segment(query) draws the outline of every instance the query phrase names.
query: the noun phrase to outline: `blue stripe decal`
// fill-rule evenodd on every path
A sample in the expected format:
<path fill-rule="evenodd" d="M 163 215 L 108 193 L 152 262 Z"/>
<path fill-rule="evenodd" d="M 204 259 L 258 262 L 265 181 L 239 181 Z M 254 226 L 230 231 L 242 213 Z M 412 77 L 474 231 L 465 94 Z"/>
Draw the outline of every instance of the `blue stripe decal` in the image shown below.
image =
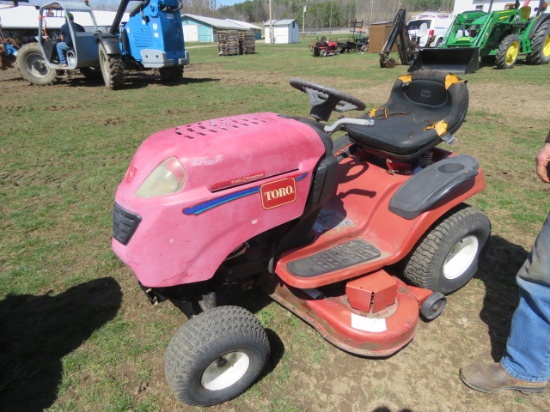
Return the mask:
<path fill-rule="evenodd" d="M 230 202 L 234 200 L 248 196 L 259 192 L 261 186 L 257 186 L 252 188 L 251 188 L 237 192 L 204 202 L 188 208 L 183 209 L 183 213 L 187 215 L 198 215 L 223 204 Z M 295 181 L 298 182 L 304 179 L 307 175 L 307 173 L 304 173 L 295 178 Z"/>

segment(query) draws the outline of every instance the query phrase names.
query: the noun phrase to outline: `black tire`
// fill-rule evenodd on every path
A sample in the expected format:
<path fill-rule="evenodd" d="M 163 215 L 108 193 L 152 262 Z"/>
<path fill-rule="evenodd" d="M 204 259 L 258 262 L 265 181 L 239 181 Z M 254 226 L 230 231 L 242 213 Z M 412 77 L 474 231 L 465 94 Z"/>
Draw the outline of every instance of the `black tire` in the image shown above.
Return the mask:
<path fill-rule="evenodd" d="M 420 313 L 423 319 L 427 321 L 431 321 L 439 317 L 445 308 L 447 299 L 446 296 L 438 292 L 435 292 L 427 298 L 423 303 L 420 308 Z"/>
<path fill-rule="evenodd" d="M 112 55 L 107 54 L 104 45 L 100 43 L 99 48 L 99 59 L 102 76 L 106 86 L 113 91 L 124 87 L 124 67 L 121 56 L 120 54 Z"/>
<path fill-rule="evenodd" d="M 321 49 L 319 53 L 320 57 L 324 57 L 328 54 L 327 53 L 326 49 Z"/>
<path fill-rule="evenodd" d="M 81 74 L 85 76 L 85 77 L 89 79 L 98 80 L 103 78 L 101 69 L 100 68 L 92 67 L 81 67 L 80 70 Z"/>
<path fill-rule="evenodd" d="M 514 34 L 510 34 L 503 39 L 499 46 L 496 57 L 496 67 L 499 69 L 509 69 L 513 67 L 516 62 L 520 52 L 521 46 L 521 40 L 518 35 Z"/>
<path fill-rule="evenodd" d="M 403 272 L 404 278 L 414 285 L 445 294 L 453 292 L 464 286 L 473 276 L 477 272 L 479 260 L 483 253 L 490 237 L 491 227 L 489 220 L 485 214 L 470 206 L 463 205 L 447 215 L 425 235 L 406 260 Z"/>
<path fill-rule="evenodd" d="M 532 38 L 531 43 L 532 52 L 527 55 L 526 59 L 528 64 L 537 65 L 544 64 L 548 64 L 550 61 L 550 19 L 540 25 Z"/>
<path fill-rule="evenodd" d="M 225 402 L 243 393 L 256 379 L 266 364 L 270 350 L 266 333 L 259 321 L 246 309 L 235 306 L 219 306 L 204 312 L 192 318 L 176 332 L 169 344 L 165 354 L 165 370 L 168 383 L 178 399 L 187 405 L 208 406 Z"/>
<path fill-rule="evenodd" d="M 18 52 L 17 61 L 16 59 L 17 65 L 22 77 L 30 83 L 40 85 L 48 85 L 56 83 L 58 79 L 56 70 L 51 68 L 49 64 L 44 57 L 38 43 L 27 43 Z"/>
<path fill-rule="evenodd" d="M 174 66 L 170 67 L 164 67 L 159 69 L 161 80 L 162 82 L 171 83 L 180 81 L 183 77 L 184 70 L 183 66 Z"/>

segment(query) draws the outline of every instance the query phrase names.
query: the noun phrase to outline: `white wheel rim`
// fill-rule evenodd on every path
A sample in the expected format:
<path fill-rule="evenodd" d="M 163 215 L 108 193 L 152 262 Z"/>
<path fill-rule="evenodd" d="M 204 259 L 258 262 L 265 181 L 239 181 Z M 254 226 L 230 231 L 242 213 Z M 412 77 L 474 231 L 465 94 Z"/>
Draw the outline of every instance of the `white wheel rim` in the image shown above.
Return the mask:
<path fill-rule="evenodd" d="M 445 260 L 443 267 L 443 274 L 446 279 L 452 280 L 457 278 L 464 274 L 474 261 L 476 257 L 479 247 L 479 242 L 476 236 L 470 235 L 460 240 L 450 251 Z"/>
<path fill-rule="evenodd" d="M 250 362 L 249 356 L 242 352 L 230 352 L 214 360 L 205 370 L 201 378 L 201 383 L 204 388 L 208 390 L 219 390 L 224 389 L 232 385 L 241 379 L 248 369 Z"/>

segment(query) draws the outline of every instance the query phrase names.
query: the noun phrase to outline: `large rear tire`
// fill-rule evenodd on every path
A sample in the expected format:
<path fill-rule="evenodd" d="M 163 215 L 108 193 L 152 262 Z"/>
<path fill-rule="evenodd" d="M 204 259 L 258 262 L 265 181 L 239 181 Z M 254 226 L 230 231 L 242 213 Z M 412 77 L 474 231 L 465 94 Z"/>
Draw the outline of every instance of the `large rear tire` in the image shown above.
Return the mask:
<path fill-rule="evenodd" d="M 27 43 L 18 52 L 16 63 L 21 74 L 24 79 L 33 84 L 42 85 L 48 85 L 53 84 L 58 81 L 57 72 L 56 70 L 51 68 L 49 64 L 44 57 L 38 43 Z"/>
<path fill-rule="evenodd" d="M 225 402 L 243 393 L 256 379 L 266 364 L 270 350 L 266 332 L 253 314 L 243 308 L 235 306 L 219 306 L 204 312 L 192 318 L 176 332 L 169 344 L 165 354 L 165 370 L 168 383 L 178 399 L 188 405 L 208 406 Z"/>
<path fill-rule="evenodd" d="M 517 60 L 520 51 L 521 45 L 521 40 L 518 35 L 512 34 L 505 37 L 500 44 L 496 57 L 496 67 L 499 69 L 509 69 L 513 67 Z"/>
<path fill-rule="evenodd" d="M 100 43 L 99 48 L 99 58 L 101 71 L 105 84 L 109 89 L 114 90 L 120 89 L 124 87 L 124 67 L 121 56 L 120 54 L 112 55 L 107 54 L 104 45 Z"/>
<path fill-rule="evenodd" d="M 531 42 L 532 52 L 527 55 L 527 63 L 533 65 L 548 64 L 550 61 L 550 18 L 547 21 L 541 24 L 535 33 L 533 37 Z"/>
<path fill-rule="evenodd" d="M 491 228 L 489 220 L 485 214 L 472 207 L 464 205 L 464 207 L 455 210 L 427 233 L 409 256 L 405 264 L 403 276 L 414 285 L 445 294 L 453 292 L 464 286 L 473 276 L 477 272 L 479 260 L 490 237 Z"/>
<path fill-rule="evenodd" d="M 170 67 L 164 67 L 159 69 L 161 80 L 162 82 L 171 83 L 178 82 L 183 78 L 183 74 L 184 70 L 183 66 L 172 66 Z"/>

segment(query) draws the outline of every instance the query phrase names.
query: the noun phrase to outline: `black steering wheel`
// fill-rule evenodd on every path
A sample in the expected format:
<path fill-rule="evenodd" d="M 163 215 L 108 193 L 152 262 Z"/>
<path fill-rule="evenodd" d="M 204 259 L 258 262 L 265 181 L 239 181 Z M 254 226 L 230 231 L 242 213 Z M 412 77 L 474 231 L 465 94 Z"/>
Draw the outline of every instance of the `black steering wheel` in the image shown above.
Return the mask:
<path fill-rule="evenodd" d="M 294 78 L 289 81 L 291 86 L 309 95 L 311 107 L 310 115 L 319 120 L 327 121 L 330 117 L 332 111 L 335 110 L 339 112 L 343 112 L 351 110 L 365 110 L 366 104 L 359 99 L 351 95 L 335 89 L 300 79 Z"/>

